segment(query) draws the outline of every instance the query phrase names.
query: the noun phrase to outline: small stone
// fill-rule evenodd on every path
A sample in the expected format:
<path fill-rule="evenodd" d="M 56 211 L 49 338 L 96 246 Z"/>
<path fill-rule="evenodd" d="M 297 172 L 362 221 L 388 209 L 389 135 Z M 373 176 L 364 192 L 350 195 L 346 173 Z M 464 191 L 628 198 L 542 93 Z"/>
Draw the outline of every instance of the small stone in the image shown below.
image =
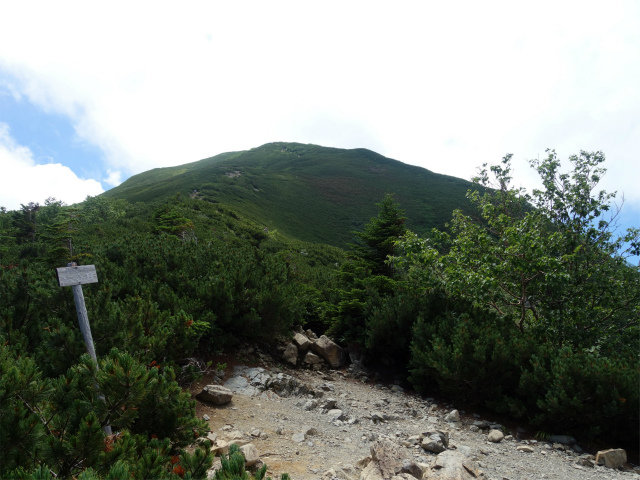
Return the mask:
<path fill-rule="evenodd" d="M 330 410 L 335 409 L 337 405 L 337 401 L 336 400 L 332 398 L 328 398 L 324 403 L 322 406 L 322 408 L 326 410 Z"/>
<path fill-rule="evenodd" d="M 592 460 L 588 458 L 579 458 L 576 463 L 580 465 L 585 467 L 594 468 L 595 466 L 595 462 Z"/>
<path fill-rule="evenodd" d="M 308 411 L 315 409 L 318 405 L 318 401 L 314 399 L 310 399 L 312 400 L 308 400 L 303 406 L 303 410 Z"/>
<path fill-rule="evenodd" d="M 534 448 L 531 447 L 526 445 L 522 445 L 517 447 L 517 450 L 523 452 L 528 453 L 532 453 L 534 452 Z"/>
<path fill-rule="evenodd" d="M 488 435 L 487 439 L 491 442 L 496 443 L 498 443 L 502 441 L 504 437 L 504 434 L 499 430 L 491 430 Z"/>
<path fill-rule="evenodd" d="M 454 409 L 448 414 L 443 419 L 447 422 L 455 423 L 460 421 L 460 415 L 458 411 Z"/>
<path fill-rule="evenodd" d="M 297 443 L 300 443 L 305 441 L 306 439 L 306 435 L 303 433 L 297 433 L 292 436 L 292 440 Z"/>
<path fill-rule="evenodd" d="M 422 441 L 422 448 L 425 450 L 436 453 L 440 453 L 446 450 L 444 443 L 438 434 L 434 434 L 427 438 Z"/>
<path fill-rule="evenodd" d="M 208 421 L 210 420 L 210 417 L 206 414 L 203 415 L 203 420 Z"/>
<path fill-rule="evenodd" d="M 342 420 L 345 418 L 342 410 L 338 409 L 332 409 L 327 412 L 327 415 L 333 420 Z"/>

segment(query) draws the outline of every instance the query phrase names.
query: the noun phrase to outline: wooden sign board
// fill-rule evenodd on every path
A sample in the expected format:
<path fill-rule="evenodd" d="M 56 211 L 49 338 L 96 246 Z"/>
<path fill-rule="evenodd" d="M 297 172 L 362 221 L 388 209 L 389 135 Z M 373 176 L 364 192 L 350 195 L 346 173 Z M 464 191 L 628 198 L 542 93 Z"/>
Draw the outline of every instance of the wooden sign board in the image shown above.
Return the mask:
<path fill-rule="evenodd" d="M 84 265 L 82 266 L 61 267 L 56 269 L 60 288 L 61 287 L 79 285 L 98 282 L 97 271 L 96 273 L 95 265 Z"/>

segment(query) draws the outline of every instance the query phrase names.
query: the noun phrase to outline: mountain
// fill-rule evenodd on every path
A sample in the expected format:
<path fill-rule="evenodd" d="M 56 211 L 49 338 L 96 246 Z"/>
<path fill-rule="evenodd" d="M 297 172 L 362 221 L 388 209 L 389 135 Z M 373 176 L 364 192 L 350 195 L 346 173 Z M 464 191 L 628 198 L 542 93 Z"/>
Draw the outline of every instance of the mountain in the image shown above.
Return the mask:
<path fill-rule="evenodd" d="M 119 186 L 104 193 L 105 197 L 136 202 L 150 202 L 173 196 L 179 192 L 209 202 L 223 204 L 258 224 L 287 236 L 310 242 L 318 242 L 344 247 L 353 239 L 352 231 L 360 229 L 377 213 L 376 205 L 387 193 L 394 194 L 394 198 L 406 212 L 408 228 L 422 235 L 434 227 L 442 228 L 450 219 L 453 210 L 467 206 L 465 194 L 473 185 L 469 182 L 455 177 L 437 174 L 423 168 L 405 164 L 366 149 L 342 149 L 292 143 L 277 142 L 268 144 L 246 151 L 225 153 L 181 166 L 155 169 L 133 176 Z"/>

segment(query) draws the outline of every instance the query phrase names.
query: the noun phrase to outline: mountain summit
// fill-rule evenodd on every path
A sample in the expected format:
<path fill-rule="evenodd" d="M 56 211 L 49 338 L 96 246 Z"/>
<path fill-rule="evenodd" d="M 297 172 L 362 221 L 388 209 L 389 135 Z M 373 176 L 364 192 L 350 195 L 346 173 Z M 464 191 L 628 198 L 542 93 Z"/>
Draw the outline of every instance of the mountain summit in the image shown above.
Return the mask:
<path fill-rule="evenodd" d="M 211 202 L 223 204 L 270 230 L 276 229 L 282 234 L 305 241 L 318 242 L 344 247 L 353 238 L 351 232 L 360 229 L 376 212 L 376 205 L 386 193 L 393 194 L 395 199 L 406 212 L 408 228 L 418 233 L 424 233 L 434 227 L 442 228 L 450 219 L 452 210 L 467 206 L 465 195 L 472 184 L 459 178 L 438 174 L 420 167 L 408 165 L 366 149 L 343 149 L 293 143 L 276 142 L 245 151 L 223 153 L 209 158 L 179 166 L 155 169 L 133 176 L 119 186 L 105 193 L 105 197 L 126 199 L 131 202 L 160 200 L 178 193 Z"/>

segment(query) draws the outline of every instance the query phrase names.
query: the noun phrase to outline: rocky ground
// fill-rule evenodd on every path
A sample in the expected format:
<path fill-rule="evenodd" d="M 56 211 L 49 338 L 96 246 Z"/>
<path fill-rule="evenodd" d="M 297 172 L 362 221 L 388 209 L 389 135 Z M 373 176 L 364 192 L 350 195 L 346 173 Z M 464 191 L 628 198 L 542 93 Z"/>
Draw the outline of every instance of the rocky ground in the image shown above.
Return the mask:
<path fill-rule="evenodd" d="M 377 449 L 392 448 L 391 461 L 396 474 L 403 472 L 404 479 L 419 478 L 445 478 L 446 469 L 439 468 L 444 461 L 456 457 L 458 473 L 447 478 L 479 478 L 503 480 L 564 479 L 586 480 L 636 478 L 640 471 L 629 463 L 623 470 L 594 465 L 593 457 L 586 453 L 570 438 L 553 439 L 556 443 L 531 440 L 527 433 L 489 422 L 470 412 L 460 412 L 460 420 L 456 422 L 452 406 L 406 393 L 398 386 L 386 386 L 356 379 L 351 370 L 334 370 L 290 369 L 274 365 L 264 357 L 266 369 L 229 365 L 223 378 L 210 374 L 191 388 L 194 396 L 209 384 L 224 384 L 235 392 L 231 401 L 223 406 L 204 401 L 197 402 L 198 415 L 208 420 L 212 439 L 223 449 L 227 443 L 254 444 L 261 460 L 268 465 L 268 475 L 277 478 L 286 471 L 294 480 L 329 479 L 336 478 L 344 480 L 391 478 L 383 471 L 384 456 Z M 371 462 L 372 446 L 376 457 Z M 380 467 L 374 472 L 371 465 Z"/>

